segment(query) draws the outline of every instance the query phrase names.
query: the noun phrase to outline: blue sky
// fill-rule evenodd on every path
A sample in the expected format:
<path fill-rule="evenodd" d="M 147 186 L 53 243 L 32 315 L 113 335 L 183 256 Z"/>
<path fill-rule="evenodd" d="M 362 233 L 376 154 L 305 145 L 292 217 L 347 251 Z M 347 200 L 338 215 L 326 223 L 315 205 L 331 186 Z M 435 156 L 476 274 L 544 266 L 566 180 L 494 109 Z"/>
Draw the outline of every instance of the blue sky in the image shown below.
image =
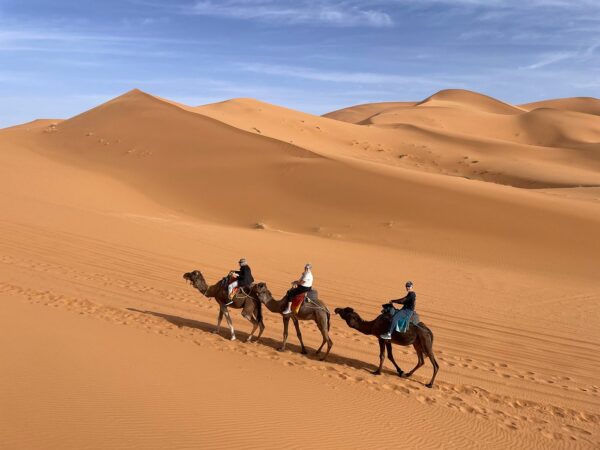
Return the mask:
<path fill-rule="evenodd" d="M 194 105 L 238 97 L 251 97 L 315 114 L 354 104 L 375 101 L 420 100 L 444 88 L 466 88 L 514 103 L 570 96 L 600 96 L 600 0 L 162 0 L 0 0 L 0 128 L 42 117 L 67 118 L 135 87 L 165 97 Z"/>

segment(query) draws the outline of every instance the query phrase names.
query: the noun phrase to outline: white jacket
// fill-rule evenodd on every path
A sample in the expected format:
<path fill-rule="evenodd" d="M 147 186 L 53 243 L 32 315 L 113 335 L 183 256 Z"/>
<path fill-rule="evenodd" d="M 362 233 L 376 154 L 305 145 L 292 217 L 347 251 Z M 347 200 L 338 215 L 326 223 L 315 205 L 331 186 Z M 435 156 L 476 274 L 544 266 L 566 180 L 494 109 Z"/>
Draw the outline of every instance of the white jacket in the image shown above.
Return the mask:
<path fill-rule="evenodd" d="M 299 280 L 299 285 L 306 287 L 312 287 L 313 283 L 313 277 L 312 273 L 310 269 L 306 269 L 302 274 Z"/>

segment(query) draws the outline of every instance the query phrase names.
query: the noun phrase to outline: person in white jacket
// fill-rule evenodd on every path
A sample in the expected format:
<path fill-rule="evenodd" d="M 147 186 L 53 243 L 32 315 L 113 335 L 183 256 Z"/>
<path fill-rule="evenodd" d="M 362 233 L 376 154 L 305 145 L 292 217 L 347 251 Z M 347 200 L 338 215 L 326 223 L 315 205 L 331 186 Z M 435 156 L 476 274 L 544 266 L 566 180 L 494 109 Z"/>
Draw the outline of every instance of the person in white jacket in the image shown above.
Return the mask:
<path fill-rule="evenodd" d="M 292 283 L 293 288 L 287 291 L 286 298 L 286 305 L 285 310 L 281 313 L 286 314 L 291 313 L 291 304 L 292 300 L 296 295 L 310 291 L 312 287 L 313 283 L 312 265 L 308 263 L 304 266 L 304 270 L 300 278 Z"/>

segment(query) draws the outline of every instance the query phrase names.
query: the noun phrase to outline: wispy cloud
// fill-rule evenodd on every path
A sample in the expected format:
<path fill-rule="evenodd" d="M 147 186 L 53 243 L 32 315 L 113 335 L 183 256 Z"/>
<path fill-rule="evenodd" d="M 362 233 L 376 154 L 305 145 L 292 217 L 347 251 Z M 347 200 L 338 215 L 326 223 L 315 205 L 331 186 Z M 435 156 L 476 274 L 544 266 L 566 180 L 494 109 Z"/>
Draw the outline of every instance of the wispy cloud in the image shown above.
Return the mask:
<path fill-rule="evenodd" d="M 572 58 L 577 54 L 574 52 L 560 52 L 558 53 L 552 53 L 543 55 L 541 59 L 534 63 L 522 68 L 529 69 L 538 69 L 561 61 Z"/>
<path fill-rule="evenodd" d="M 552 64 L 571 59 L 581 61 L 586 61 L 592 58 L 599 47 L 600 49 L 600 41 L 583 49 L 574 51 L 567 51 L 543 54 L 539 61 L 524 67 L 520 69 L 537 69 L 545 67 Z"/>
<path fill-rule="evenodd" d="M 362 26 L 369 27 L 388 27 L 394 24 L 390 15 L 384 12 L 366 8 L 349 2 L 339 1 L 291 0 L 226 0 L 218 1 L 203 0 L 196 3 L 187 10 L 189 14 L 251 20 L 289 24 L 323 24 L 346 27 Z"/>
<path fill-rule="evenodd" d="M 296 66 L 277 65 L 254 63 L 240 64 L 241 69 L 246 71 L 263 74 L 274 75 L 318 81 L 363 84 L 407 84 L 432 85 L 442 82 L 431 77 L 426 78 L 418 76 L 405 76 L 392 74 L 365 72 L 337 71 L 328 71 Z"/>

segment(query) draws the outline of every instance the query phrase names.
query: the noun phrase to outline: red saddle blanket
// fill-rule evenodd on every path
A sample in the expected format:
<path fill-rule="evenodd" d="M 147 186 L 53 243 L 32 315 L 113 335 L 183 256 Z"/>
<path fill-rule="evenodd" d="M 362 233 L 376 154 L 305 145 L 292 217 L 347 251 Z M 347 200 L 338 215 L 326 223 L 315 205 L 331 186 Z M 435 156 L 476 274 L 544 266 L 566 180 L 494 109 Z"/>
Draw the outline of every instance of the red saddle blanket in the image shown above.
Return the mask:
<path fill-rule="evenodd" d="M 232 276 L 228 276 L 226 280 L 226 285 L 228 286 L 237 280 L 237 275 L 230 275 Z M 235 287 L 232 291 L 231 297 L 235 297 L 239 291 L 240 289 L 239 287 Z"/>
<path fill-rule="evenodd" d="M 293 312 L 296 314 L 299 312 L 300 308 L 302 305 L 307 296 L 307 292 L 303 293 L 298 294 L 292 298 L 292 303 L 291 307 Z"/>

